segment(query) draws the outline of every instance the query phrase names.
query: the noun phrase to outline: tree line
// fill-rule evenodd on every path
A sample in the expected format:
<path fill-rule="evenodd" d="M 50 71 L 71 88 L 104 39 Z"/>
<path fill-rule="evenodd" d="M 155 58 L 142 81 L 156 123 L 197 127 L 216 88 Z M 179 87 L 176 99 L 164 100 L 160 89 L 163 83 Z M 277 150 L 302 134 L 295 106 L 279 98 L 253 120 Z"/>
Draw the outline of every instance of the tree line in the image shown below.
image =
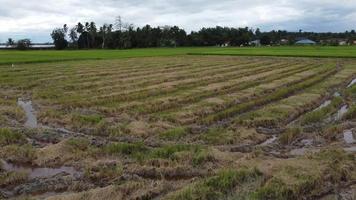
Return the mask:
<path fill-rule="evenodd" d="M 211 28 L 203 28 L 198 31 L 193 31 L 188 33 L 183 29 L 176 26 L 153 27 L 149 25 L 142 27 L 136 27 L 132 24 L 123 22 L 122 18 L 118 17 L 114 24 L 105 24 L 99 27 L 93 22 L 79 23 L 73 27 L 69 28 L 66 24 L 63 27 L 54 29 L 51 34 L 56 49 L 63 49 L 67 48 L 78 49 L 95 49 L 99 48 L 106 49 L 122 49 L 137 48 L 160 47 L 206 46 L 247 46 L 255 44 L 250 42 L 257 39 L 261 45 L 287 45 L 294 44 L 296 40 L 303 38 L 307 38 L 326 45 L 338 45 L 340 40 L 344 40 L 348 44 L 353 44 L 356 39 L 356 34 L 354 30 L 338 33 L 331 33 L 303 32 L 302 30 L 295 32 L 290 32 L 282 30 L 265 32 L 261 32 L 260 29 L 253 29 L 248 27 L 242 28 L 221 27 L 219 26 Z"/>

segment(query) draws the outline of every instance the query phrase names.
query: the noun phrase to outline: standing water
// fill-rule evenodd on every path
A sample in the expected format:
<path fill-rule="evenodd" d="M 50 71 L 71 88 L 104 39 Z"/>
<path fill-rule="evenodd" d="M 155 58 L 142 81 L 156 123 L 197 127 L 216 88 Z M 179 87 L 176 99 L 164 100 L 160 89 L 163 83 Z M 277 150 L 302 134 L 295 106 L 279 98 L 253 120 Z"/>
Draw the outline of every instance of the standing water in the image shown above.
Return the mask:
<path fill-rule="evenodd" d="M 348 105 L 345 105 L 341 107 L 338 111 L 336 115 L 336 120 L 339 120 L 347 113 L 348 109 Z"/>
<path fill-rule="evenodd" d="M 34 109 L 32 105 L 32 101 L 25 101 L 20 98 L 19 100 L 18 98 L 18 105 L 24 110 L 26 115 L 26 119 L 25 126 L 31 128 L 36 128 L 37 126 L 37 118 L 36 118 Z"/>
<path fill-rule="evenodd" d="M 326 100 L 328 101 L 323 102 L 319 107 L 314 110 L 315 111 L 319 110 L 325 107 L 326 107 L 331 104 L 331 100 Z"/>
<path fill-rule="evenodd" d="M 356 79 L 353 79 L 349 85 L 346 87 L 348 88 L 354 85 L 355 83 L 356 85 Z"/>
<path fill-rule="evenodd" d="M 346 130 L 345 132 L 344 130 L 343 136 L 344 134 L 344 139 L 345 143 L 350 144 L 352 144 L 356 142 L 356 140 L 355 140 L 353 135 L 352 130 Z"/>
<path fill-rule="evenodd" d="M 275 135 L 274 135 L 272 137 L 268 139 L 264 142 L 259 145 L 262 146 L 266 146 L 270 144 L 271 144 L 277 140 L 277 136 Z"/>
<path fill-rule="evenodd" d="M 28 177 L 31 178 L 48 178 L 63 172 L 73 176 L 81 173 L 72 167 L 67 167 L 63 166 L 58 168 L 35 168 L 30 166 L 22 165 L 17 165 L 1 160 L 2 168 L 7 171 L 10 172 L 23 172 L 28 173 Z"/>

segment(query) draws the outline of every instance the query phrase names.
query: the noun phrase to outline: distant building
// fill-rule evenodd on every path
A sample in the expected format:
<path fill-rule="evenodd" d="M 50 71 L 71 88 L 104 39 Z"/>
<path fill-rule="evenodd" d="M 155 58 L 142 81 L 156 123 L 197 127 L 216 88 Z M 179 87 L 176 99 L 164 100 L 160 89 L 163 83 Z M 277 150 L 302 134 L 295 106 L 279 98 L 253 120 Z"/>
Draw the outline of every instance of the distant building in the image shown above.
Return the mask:
<path fill-rule="evenodd" d="M 309 39 L 304 39 L 297 41 L 296 44 L 299 45 L 315 45 L 316 43 L 316 42 Z"/>
<path fill-rule="evenodd" d="M 340 46 L 348 45 L 348 44 L 347 40 L 341 40 L 339 41 L 338 42 Z"/>
<path fill-rule="evenodd" d="M 342 38 L 330 38 L 328 39 L 322 40 L 319 42 L 323 45 L 329 45 L 336 46 L 340 45 L 341 46 L 348 45 L 352 42 L 350 42 L 346 39 Z"/>
<path fill-rule="evenodd" d="M 230 42 L 225 42 L 225 43 L 220 45 L 220 47 L 229 47 L 230 46 Z"/>
<path fill-rule="evenodd" d="M 261 44 L 260 40 L 252 40 L 254 41 L 250 41 L 249 44 L 251 46 L 261 46 Z"/>
<path fill-rule="evenodd" d="M 281 45 L 285 45 L 289 44 L 289 40 L 287 39 L 281 39 L 280 42 Z"/>

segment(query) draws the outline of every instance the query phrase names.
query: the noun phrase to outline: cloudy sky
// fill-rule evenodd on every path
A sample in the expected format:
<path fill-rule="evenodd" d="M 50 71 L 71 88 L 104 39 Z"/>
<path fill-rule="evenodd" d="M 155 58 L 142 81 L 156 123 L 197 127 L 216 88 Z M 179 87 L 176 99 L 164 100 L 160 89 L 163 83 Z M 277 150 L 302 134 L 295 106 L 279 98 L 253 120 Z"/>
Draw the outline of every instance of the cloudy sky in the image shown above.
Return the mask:
<path fill-rule="evenodd" d="M 116 16 L 121 15 L 124 21 L 130 22 L 137 26 L 148 24 L 155 25 L 177 25 L 189 31 L 198 30 L 202 27 L 214 26 L 218 25 L 235 27 L 246 26 L 255 28 L 259 26 L 262 30 L 281 29 L 295 31 L 301 29 L 305 31 L 318 31 L 322 32 L 329 31 L 335 32 L 356 29 L 356 0 L 277 0 L 271 1 L 259 0 L 139 0 L 24 0 L 0 0 L 0 42 L 5 42 L 9 36 L 16 39 L 23 38 L 30 38 L 35 42 L 44 42 L 51 41 L 49 34 L 53 28 L 61 26 L 65 23 L 73 25 L 80 21 L 95 21 L 99 25 L 105 23 L 113 23 Z"/>

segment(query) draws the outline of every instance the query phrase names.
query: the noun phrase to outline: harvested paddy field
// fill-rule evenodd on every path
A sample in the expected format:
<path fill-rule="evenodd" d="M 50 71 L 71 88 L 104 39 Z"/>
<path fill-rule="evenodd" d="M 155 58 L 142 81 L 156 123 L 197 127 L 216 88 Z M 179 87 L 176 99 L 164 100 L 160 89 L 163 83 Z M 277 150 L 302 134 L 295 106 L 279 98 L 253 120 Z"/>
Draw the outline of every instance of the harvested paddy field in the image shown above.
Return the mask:
<path fill-rule="evenodd" d="M 31 64 L 19 64 L 12 66 L 0 65 L 0 189 L 0 198 L 11 199 L 47 199 L 51 200 L 86 199 L 171 199 L 175 200 L 192 199 L 355 199 L 356 191 L 356 59 L 249 57 L 223 56 L 183 56 L 131 58 L 116 60 L 74 61 Z"/>

